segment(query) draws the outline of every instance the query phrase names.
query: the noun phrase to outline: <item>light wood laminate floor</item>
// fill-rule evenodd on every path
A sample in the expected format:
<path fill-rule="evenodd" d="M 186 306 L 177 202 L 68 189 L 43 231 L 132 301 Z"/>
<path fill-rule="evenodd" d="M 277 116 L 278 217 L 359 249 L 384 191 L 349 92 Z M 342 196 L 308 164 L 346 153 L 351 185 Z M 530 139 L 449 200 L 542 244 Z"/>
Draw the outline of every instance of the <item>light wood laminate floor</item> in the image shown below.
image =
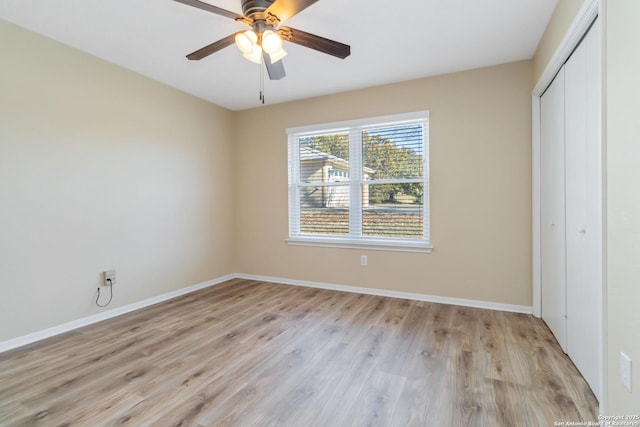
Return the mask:
<path fill-rule="evenodd" d="M 330 426 L 553 426 L 555 421 L 596 421 L 598 404 L 589 388 L 541 320 L 526 315 L 237 279 L 0 355 L 0 426 L 119 426 Z"/>

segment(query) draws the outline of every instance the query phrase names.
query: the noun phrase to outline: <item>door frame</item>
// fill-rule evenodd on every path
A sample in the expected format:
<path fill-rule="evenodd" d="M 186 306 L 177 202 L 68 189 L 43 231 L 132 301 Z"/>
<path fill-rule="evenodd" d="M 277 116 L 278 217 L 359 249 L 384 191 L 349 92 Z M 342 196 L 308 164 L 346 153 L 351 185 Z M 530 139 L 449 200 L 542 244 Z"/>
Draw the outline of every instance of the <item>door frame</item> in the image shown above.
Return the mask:
<path fill-rule="evenodd" d="M 606 321 L 607 317 L 606 296 L 606 214 L 605 210 L 606 202 L 606 189 L 605 185 L 606 167 L 604 152 L 605 144 L 605 129 L 603 117 L 605 95 L 604 86 L 606 57 L 604 53 L 606 28 L 604 7 L 607 0 L 585 0 L 551 59 L 536 83 L 532 92 L 532 245 L 533 316 L 541 317 L 541 204 L 540 191 L 541 168 L 540 145 L 540 98 L 555 76 L 570 56 L 597 17 L 600 17 L 601 65 L 601 123 L 602 177 L 601 186 L 602 196 L 603 240 L 602 279 L 603 289 L 602 314 L 600 335 L 602 346 L 600 350 L 600 356 L 602 364 L 600 371 L 601 394 L 598 398 L 600 414 L 606 414 L 607 379 L 606 374 L 607 359 L 605 350 L 607 346 Z"/>

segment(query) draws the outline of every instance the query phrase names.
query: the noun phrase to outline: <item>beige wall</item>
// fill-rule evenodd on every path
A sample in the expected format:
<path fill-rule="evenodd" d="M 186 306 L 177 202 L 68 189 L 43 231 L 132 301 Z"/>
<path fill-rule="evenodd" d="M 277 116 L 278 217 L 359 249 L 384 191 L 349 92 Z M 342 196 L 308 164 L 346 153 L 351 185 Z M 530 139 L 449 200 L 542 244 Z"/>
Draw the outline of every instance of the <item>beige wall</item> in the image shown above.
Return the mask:
<path fill-rule="evenodd" d="M 532 64 L 530 60 L 498 66 L 239 112 L 235 115 L 237 188 L 236 212 L 237 260 L 238 270 L 245 273 L 348 285 L 531 306 L 531 114 Z M 284 242 L 288 235 L 287 200 L 287 143 L 285 128 L 290 127 L 421 110 L 430 110 L 431 202 L 431 231 L 434 253 L 428 254 L 289 246 Z M 360 267 L 360 254 L 368 255 L 369 266 Z"/>
<path fill-rule="evenodd" d="M 0 203 L 0 281 L 4 294 L 0 302 L 0 342 L 100 312 L 93 302 L 102 271 L 115 267 L 119 276 L 111 309 L 234 272 L 239 272 L 523 305 L 531 305 L 530 224 L 530 113 L 531 65 L 528 61 L 236 113 L 221 109 L 12 25 L 0 21 L 0 39 L 13 42 L 0 44 L 3 65 L 0 69 Z M 343 250 L 287 246 L 286 127 L 419 110 L 431 109 L 431 170 L 433 254 Z M 369 255 L 369 267 L 359 267 L 359 254 Z"/>
<path fill-rule="evenodd" d="M 640 44 L 640 2 L 636 0 L 611 0 L 606 3 L 606 82 L 607 213 L 608 360 L 609 414 L 640 414 L 640 263 L 640 155 L 640 123 L 637 118 L 640 111 Z M 623 386 L 620 379 L 620 352 L 624 352 L 633 360 L 633 393 L 628 392 Z"/>
<path fill-rule="evenodd" d="M 232 206 L 231 113 L 0 20 L 0 212 L 0 342 L 99 312 L 94 303 L 101 270 L 117 269 L 115 297 L 109 308 L 114 308 L 233 272 Z"/>
<path fill-rule="evenodd" d="M 536 51 L 533 59 L 534 75 L 534 84 L 538 80 L 551 58 L 555 52 L 580 8 L 585 0 L 559 0 Z"/>

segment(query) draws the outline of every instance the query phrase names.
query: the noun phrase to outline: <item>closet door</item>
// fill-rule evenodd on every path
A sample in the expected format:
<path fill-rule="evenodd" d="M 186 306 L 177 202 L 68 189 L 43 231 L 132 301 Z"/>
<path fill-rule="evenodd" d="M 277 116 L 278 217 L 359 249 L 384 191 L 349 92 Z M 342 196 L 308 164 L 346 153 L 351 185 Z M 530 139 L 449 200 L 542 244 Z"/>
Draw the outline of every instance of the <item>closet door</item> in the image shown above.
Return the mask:
<path fill-rule="evenodd" d="M 564 101 L 565 75 L 563 67 L 541 98 L 541 220 L 541 305 L 542 317 L 556 337 L 562 349 L 566 351 L 566 282 L 565 259 L 565 126 L 564 117 L 565 105 Z"/>
<path fill-rule="evenodd" d="M 565 65 L 565 79 L 566 215 L 566 266 L 567 288 L 567 353 L 590 385 L 596 396 L 600 396 L 601 337 L 602 313 L 602 244 L 601 187 L 600 116 L 599 29 L 597 20 Z"/>

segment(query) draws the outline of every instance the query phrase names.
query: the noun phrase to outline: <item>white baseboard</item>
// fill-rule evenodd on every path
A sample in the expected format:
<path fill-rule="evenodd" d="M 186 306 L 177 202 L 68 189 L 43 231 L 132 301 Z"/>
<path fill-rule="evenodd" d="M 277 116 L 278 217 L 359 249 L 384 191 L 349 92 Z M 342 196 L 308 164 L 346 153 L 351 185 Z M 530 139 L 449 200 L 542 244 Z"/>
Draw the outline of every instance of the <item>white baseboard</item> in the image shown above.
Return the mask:
<path fill-rule="evenodd" d="M 23 346 L 70 331 L 127 313 L 137 310 L 180 296 L 205 288 L 213 286 L 235 278 L 237 276 L 232 274 L 191 286 L 136 302 L 69 322 L 49 328 L 29 334 L 0 342 L 0 353 Z"/>
<path fill-rule="evenodd" d="M 404 292 L 361 287 L 316 282 L 264 276 L 243 274 L 235 274 L 234 277 L 242 279 L 264 281 L 283 284 L 309 287 L 347 292 L 414 300 L 486 309 L 527 314 L 533 314 L 532 306 L 527 306 L 506 304 L 476 300 L 446 297 L 415 293 Z"/>
<path fill-rule="evenodd" d="M 143 308 L 180 296 L 205 288 L 217 285 L 236 278 L 241 279 L 262 281 L 340 291 L 413 300 L 471 307 L 528 314 L 532 314 L 532 307 L 506 304 L 475 300 L 446 297 L 361 287 L 325 283 L 237 273 L 221 277 L 198 284 L 160 295 L 110 310 L 59 325 L 29 334 L 0 342 L 0 353 L 30 344 L 48 338 Z"/>

